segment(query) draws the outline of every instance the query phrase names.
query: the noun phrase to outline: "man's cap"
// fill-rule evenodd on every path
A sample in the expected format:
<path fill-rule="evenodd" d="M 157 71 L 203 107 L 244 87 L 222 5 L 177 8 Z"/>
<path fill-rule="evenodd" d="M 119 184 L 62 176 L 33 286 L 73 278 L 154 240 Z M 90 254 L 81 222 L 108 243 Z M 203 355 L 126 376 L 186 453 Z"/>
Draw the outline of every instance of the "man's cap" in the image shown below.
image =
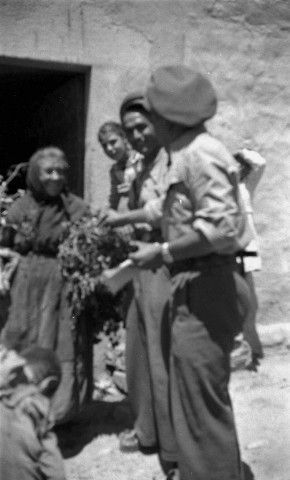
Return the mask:
<path fill-rule="evenodd" d="M 120 107 L 120 115 L 121 121 L 125 114 L 129 109 L 130 111 L 132 107 L 140 107 L 146 111 L 149 112 L 150 108 L 147 101 L 145 97 L 145 93 L 142 91 L 136 91 L 127 95 L 123 100 Z"/>
<path fill-rule="evenodd" d="M 195 126 L 214 116 L 217 106 L 217 99 L 215 91 L 211 83 L 206 76 L 183 65 L 171 65 L 158 68 L 152 74 L 148 85 L 146 94 L 150 107 L 165 119 L 181 125 L 190 126 Z"/>

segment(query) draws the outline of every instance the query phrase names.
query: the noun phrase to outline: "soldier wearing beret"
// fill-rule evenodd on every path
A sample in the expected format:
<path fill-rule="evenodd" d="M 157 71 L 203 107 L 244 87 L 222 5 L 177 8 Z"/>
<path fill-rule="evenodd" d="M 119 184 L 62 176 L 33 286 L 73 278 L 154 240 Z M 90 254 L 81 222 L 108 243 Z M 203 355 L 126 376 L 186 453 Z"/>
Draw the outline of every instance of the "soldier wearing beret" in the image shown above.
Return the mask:
<path fill-rule="evenodd" d="M 170 267 L 173 290 L 172 325 L 170 355 L 170 395 L 173 425 L 178 447 L 178 473 L 173 472 L 168 477 L 183 480 L 241 480 L 241 463 L 232 409 L 228 389 L 230 370 L 229 358 L 235 335 L 241 330 L 249 305 L 249 293 L 247 285 L 239 273 L 235 255 L 246 246 L 251 238 L 238 191 L 238 169 L 235 161 L 224 145 L 207 132 L 204 122 L 215 114 L 217 103 L 216 94 L 207 77 L 184 66 L 176 65 L 158 68 L 152 75 L 147 88 L 147 97 L 157 137 L 167 150 L 171 159 L 169 185 L 163 207 L 163 236 L 166 242 L 150 245 L 140 244 L 137 252 L 132 253 L 131 257 L 137 266 L 144 269 L 155 269 L 166 263 Z"/>

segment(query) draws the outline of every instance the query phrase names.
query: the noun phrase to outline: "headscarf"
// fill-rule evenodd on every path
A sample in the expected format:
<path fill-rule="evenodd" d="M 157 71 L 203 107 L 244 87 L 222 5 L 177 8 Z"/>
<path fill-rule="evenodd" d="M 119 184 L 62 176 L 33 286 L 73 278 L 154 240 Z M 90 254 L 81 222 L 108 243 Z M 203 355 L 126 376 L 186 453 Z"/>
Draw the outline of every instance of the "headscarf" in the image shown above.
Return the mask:
<path fill-rule="evenodd" d="M 29 249 L 41 253 L 56 253 L 61 236 L 64 230 L 64 223 L 68 221 L 76 221 L 84 215 L 87 209 L 86 205 L 82 199 L 70 193 L 66 184 L 58 197 L 48 197 L 40 180 L 40 163 L 45 158 L 59 158 L 63 164 L 66 171 L 69 166 L 62 151 L 55 147 L 48 147 L 39 150 L 30 158 L 28 168 L 26 180 L 27 186 L 27 194 L 13 205 L 7 216 L 7 223 L 19 225 L 26 221 L 30 224 L 32 230 Z"/>
<path fill-rule="evenodd" d="M 69 167 L 64 154 L 61 150 L 55 147 L 46 147 L 48 148 L 41 149 L 34 153 L 30 159 L 28 164 L 28 168 L 26 178 L 26 183 L 27 187 L 32 193 L 35 198 L 39 201 L 45 201 L 49 202 L 53 201 L 46 193 L 43 185 L 40 180 L 40 164 L 43 159 L 55 159 L 60 161 L 66 174 Z"/>

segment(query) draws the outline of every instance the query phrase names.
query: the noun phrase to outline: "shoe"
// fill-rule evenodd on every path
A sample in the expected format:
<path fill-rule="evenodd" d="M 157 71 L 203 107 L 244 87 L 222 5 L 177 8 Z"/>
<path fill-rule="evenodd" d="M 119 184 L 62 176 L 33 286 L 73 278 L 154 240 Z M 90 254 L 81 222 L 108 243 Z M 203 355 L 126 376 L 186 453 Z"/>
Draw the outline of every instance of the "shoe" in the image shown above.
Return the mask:
<path fill-rule="evenodd" d="M 126 453 L 133 453 L 139 451 L 144 454 L 154 454 L 158 452 L 158 447 L 154 446 L 144 446 L 140 444 L 138 437 L 135 430 L 131 430 L 125 430 L 120 434 L 119 439 L 119 447 L 121 452 Z"/>
<path fill-rule="evenodd" d="M 131 453 L 139 451 L 139 441 L 135 431 L 133 430 L 125 430 L 120 434 L 119 439 L 119 443 L 120 451 L 124 453 Z"/>

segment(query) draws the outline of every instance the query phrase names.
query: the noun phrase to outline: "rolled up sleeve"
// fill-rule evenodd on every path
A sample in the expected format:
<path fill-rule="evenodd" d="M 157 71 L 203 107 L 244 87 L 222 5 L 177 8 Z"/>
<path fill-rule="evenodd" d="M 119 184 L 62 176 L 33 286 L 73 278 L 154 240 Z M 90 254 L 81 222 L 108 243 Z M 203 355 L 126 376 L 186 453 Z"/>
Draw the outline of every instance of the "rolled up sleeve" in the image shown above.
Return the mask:
<path fill-rule="evenodd" d="M 235 168 L 231 163 L 220 159 L 216 152 L 207 151 L 203 151 L 202 154 L 197 153 L 189 159 L 188 166 L 188 184 L 191 200 L 194 206 L 193 228 L 203 234 L 213 246 L 215 252 L 228 254 L 237 251 L 240 247 L 240 243 L 246 228 L 246 220 L 241 207 L 238 196 L 237 179 Z M 249 240 L 245 240 L 241 243 L 245 243 Z M 228 155 L 227 151 L 224 152 Z"/>

